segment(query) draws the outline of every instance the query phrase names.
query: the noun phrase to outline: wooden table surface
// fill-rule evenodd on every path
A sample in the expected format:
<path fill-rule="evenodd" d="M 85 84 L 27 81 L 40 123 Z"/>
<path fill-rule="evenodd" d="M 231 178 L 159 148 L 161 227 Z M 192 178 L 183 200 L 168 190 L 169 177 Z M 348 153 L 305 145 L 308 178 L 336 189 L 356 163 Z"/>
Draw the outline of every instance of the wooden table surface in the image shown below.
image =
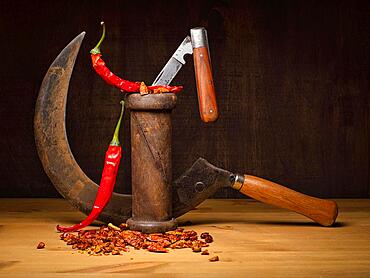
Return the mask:
<path fill-rule="evenodd" d="M 83 218 L 83 214 L 72 209 L 64 199 L 0 199 L 0 277 L 109 277 L 113 276 L 134 277 L 302 277 L 370 277 L 370 199 L 353 200 L 338 200 L 339 212 L 337 226 L 328 228 L 320 227 L 301 216 L 291 212 L 279 209 L 251 200 L 207 200 L 196 209 L 179 218 L 180 223 L 193 222 L 184 227 L 200 232 L 210 232 L 215 240 L 208 249 L 212 255 L 218 255 L 221 261 L 209 262 L 208 257 L 193 252 L 189 249 L 173 250 L 166 254 L 152 253 L 142 250 L 133 250 L 122 256 L 91 256 L 74 251 L 61 240 L 55 230 L 55 225 L 77 223 Z M 45 249 L 35 249 L 40 240 L 46 243 Z"/>

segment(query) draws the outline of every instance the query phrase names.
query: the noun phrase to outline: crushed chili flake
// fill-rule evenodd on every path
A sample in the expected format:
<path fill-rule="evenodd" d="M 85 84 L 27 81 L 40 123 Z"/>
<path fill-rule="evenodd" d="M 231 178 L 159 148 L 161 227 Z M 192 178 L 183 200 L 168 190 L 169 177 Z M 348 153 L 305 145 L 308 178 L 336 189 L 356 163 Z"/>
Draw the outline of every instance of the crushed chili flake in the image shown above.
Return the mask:
<path fill-rule="evenodd" d="M 206 243 L 212 243 L 213 241 L 213 237 L 207 232 L 205 232 L 201 234 L 200 238 L 205 240 Z"/>
<path fill-rule="evenodd" d="M 219 261 L 219 257 L 218 256 L 214 256 L 210 258 L 209 259 L 210 262 L 214 262 Z"/>
<path fill-rule="evenodd" d="M 145 95 L 150 93 L 149 92 L 148 88 L 143 81 L 142 83 L 141 81 L 139 91 L 141 95 Z"/>
<path fill-rule="evenodd" d="M 39 242 L 37 246 L 37 249 L 41 249 L 45 248 L 45 243 L 43 242 Z"/>
<path fill-rule="evenodd" d="M 151 252 L 166 253 L 171 249 L 176 249 L 189 248 L 196 252 L 201 252 L 201 247 L 208 247 L 213 238 L 207 233 L 202 233 L 199 239 L 196 231 L 190 230 L 185 230 L 182 228 L 177 228 L 176 230 L 163 233 L 159 233 L 147 234 L 136 231 L 128 230 L 127 224 L 122 224 L 118 227 L 110 224 L 107 226 L 103 226 L 98 229 L 90 230 L 82 230 L 77 233 L 64 233 L 59 237 L 68 245 L 72 245 L 72 248 L 80 251 L 78 252 L 86 253 L 90 255 L 121 255 L 130 250 L 129 247 L 132 247 L 136 249 L 145 249 Z"/>
<path fill-rule="evenodd" d="M 203 251 L 202 250 L 201 255 L 209 255 L 209 251 L 207 249 Z"/>

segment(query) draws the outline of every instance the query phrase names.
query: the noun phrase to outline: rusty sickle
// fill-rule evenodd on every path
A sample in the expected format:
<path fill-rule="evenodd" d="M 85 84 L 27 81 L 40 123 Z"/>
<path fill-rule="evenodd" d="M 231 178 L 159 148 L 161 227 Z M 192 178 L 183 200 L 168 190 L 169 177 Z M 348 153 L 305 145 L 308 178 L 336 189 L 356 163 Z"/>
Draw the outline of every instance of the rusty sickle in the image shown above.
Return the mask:
<path fill-rule="evenodd" d="M 45 171 L 56 188 L 62 196 L 70 202 L 72 206 L 87 214 L 91 211 L 98 186 L 84 173 L 75 160 L 70 149 L 66 133 L 65 121 L 66 105 L 69 83 L 77 55 L 85 34 L 84 31 L 68 44 L 57 57 L 51 65 L 45 76 L 41 86 L 35 109 L 34 128 L 36 144 L 39 156 Z M 200 158 L 179 178 L 172 183 L 172 216 L 176 218 L 192 209 L 211 196 L 221 187 L 227 186 L 238 190 L 242 193 L 263 202 L 291 210 L 301 214 L 324 226 L 329 226 L 333 224 L 336 218 L 338 211 L 336 203 L 332 201 L 319 199 L 302 194 L 272 182 L 248 175 L 237 175 L 214 166 L 205 160 Z M 111 201 L 100 216 L 98 220 L 120 224 L 130 218 L 132 214 L 132 195 L 113 193 Z"/>

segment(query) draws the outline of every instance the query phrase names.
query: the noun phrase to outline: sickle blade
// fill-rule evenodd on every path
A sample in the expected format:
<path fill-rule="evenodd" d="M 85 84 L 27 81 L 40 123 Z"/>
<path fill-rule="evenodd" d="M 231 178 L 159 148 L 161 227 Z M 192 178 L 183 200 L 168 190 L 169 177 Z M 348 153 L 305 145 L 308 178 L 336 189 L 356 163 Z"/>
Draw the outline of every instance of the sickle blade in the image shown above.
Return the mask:
<path fill-rule="evenodd" d="M 65 123 L 66 106 L 69 84 L 75 61 L 86 32 L 82 32 L 64 48 L 51 65 L 44 78 L 40 89 L 35 109 L 34 126 L 35 140 L 39 157 L 46 173 L 60 194 L 74 207 L 86 214 L 90 214 L 98 189 L 98 185 L 94 182 L 84 173 L 75 160 L 70 148 L 67 137 Z M 113 193 L 111 200 L 98 219 L 107 223 L 111 222 L 117 225 L 124 222 L 131 217 L 131 211 L 132 199 L 131 195 L 123 194 Z M 184 204 L 179 200 L 176 188 L 174 188 L 173 209 L 173 216 L 178 217 L 194 208 L 194 203 Z M 197 203 L 204 201 L 197 198 Z M 205 200 L 206 195 L 202 196 Z M 176 180 L 173 184 L 177 184 Z"/>
<path fill-rule="evenodd" d="M 40 89 L 35 109 L 34 128 L 36 145 L 40 159 L 46 173 L 60 194 L 71 203 L 74 207 L 87 214 L 91 211 L 96 194 L 98 189 L 98 185 L 88 178 L 76 162 L 70 149 L 66 133 L 65 122 L 66 106 L 69 83 L 73 69 L 75 61 L 86 32 L 82 32 L 64 48 L 51 65 L 44 78 Z M 105 222 L 112 222 L 118 224 L 123 222 L 131 216 L 131 195 L 127 195 L 114 193 L 114 195 L 109 203 L 98 219 Z"/>

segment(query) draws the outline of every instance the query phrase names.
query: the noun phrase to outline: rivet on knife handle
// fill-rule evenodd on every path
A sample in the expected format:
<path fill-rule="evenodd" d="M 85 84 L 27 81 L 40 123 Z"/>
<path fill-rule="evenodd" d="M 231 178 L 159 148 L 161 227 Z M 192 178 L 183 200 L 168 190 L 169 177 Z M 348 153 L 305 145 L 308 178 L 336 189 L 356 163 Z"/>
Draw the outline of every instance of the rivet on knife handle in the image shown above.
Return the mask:
<path fill-rule="evenodd" d="M 199 28 L 194 28 L 190 31 L 193 49 L 194 66 L 195 70 L 197 89 L 198 94 L 199 110 L 202 121 L 207 122 L 213 122 L 217 120 L 218 116 L 218 111 L 215 91 L 212 72 L 211 62 L 209 52 L 207 34 L 206 30 L 202 27 L 197 27 Z"/>

